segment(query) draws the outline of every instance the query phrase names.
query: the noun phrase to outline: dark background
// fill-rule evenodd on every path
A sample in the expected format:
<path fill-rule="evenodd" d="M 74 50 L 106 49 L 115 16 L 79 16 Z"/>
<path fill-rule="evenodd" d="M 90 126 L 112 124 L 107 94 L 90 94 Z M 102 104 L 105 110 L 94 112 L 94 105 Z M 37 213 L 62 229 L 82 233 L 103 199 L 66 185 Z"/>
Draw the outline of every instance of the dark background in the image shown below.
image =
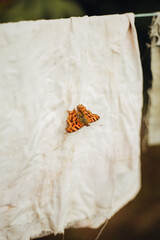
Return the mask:
<path fill-rule="evenodd" d="M 160 240 L 160 146 L 155 146 L 153 147 L 149 147 L 141 153 L 142 175 L 142 187 L 140 192 L 137 197 L 123 208 L 110 220 L 99 239 L 102 240 L 120 240 L 124 239 L 137 240 Z M 122 1 L 114 0 L 110 1 L 102 0 L 0 0 L 0 22 L 12 22 L 24 20 L 52 19 L 59 18 L 64 18 L 73 16 L 119 14 L 128 12 L 141 13 L 147 13 L 160 11 L 160 0 L 132 1 Z M 144 120 L 147 111 L 148 99 L 147 89 L 151 86 L 150 57 L 150 47 L 146 44 L 150 44 L 149 34 L 152 17 L 148 17 L 146 18 L 136 18 L 135 21 L 140 49 L 143 70 L 144 82 L 144 100 L 142 126 L 141 134 L 142 138 L 147 130 Z M 100 229 L 70 229 L 65 231 L 65 239 L 71 240 L 75 239 L 80 240 L 94 240 Z M 41 239 L 41 240 L 62 239 L 62 235 L 58 235 L 55 237 L 52 235 Z"/>

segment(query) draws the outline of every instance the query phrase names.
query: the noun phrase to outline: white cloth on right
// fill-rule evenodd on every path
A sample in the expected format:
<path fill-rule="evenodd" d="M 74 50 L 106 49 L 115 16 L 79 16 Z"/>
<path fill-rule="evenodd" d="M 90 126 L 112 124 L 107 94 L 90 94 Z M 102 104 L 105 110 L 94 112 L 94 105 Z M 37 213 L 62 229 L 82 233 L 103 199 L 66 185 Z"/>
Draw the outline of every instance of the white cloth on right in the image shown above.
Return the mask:
<path fill-rule="evenodd" d="M 135 197 L 141 187 L 140 162 L 140 137 L 142 98 L 142 73 L 139 50 L 134 20 L 134 14 L 86 17 L 77 17 L 68 19 L 52 20 L 27 21 L 16 23 L 0 24 L 0 143 L 0 240 L 27 240 L 50 233 L 62 233 L 67 227 L 87 227 L 96 228 L 110 218 L 129 201 Z M 92 112 L 101 116 L 98 121 L 73 133 L 65 133 L 66 123 L 68 115 L 67 111 L 75 108 L 78 104 L 82 104 Z"/>
<path fill-rule="evenodd" d="M 151 145 L 159 145 L 160 143 L 160 13 L 157 13 L 157 16 L 153 18 L 153 20 L 151 28 L 151 61 L 152 81 L 152 88 L 147 92 L 149 92 L 150 100 L 149 112 L 148 123 L 148 144 Z"/>

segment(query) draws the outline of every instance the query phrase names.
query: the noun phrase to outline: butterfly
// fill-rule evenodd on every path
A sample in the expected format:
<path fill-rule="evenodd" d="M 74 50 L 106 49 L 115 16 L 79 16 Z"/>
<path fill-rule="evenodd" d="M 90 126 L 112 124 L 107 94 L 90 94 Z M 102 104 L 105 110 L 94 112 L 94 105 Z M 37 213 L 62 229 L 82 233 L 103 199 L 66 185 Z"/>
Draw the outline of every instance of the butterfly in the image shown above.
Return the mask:
<path fill-rule="evenodd" d="M 71 111 L 68 111 L 68 117 L 67 122 L 66 120 L 68 126 L 67 126 L 66 130 L 69 134 L 70 133 L 74 132 L 78 130 L 84 126 L 89 126 L 89 122 L 90 123 L 97 121 L 100 117 L 96 114 L 91 113 L 88 109 L 81 104 L 77 106 L 77 111 L 75 108 Z"/>

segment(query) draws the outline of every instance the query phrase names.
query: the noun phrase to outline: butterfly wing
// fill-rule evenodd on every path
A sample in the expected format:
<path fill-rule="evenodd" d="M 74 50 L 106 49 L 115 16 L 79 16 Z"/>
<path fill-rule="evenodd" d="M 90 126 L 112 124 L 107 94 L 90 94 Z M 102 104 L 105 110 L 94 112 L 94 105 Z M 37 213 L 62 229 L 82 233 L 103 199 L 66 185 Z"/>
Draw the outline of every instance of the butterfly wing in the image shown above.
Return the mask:
<path fill-rule="evenodd" d="M 77 110 L 83 114 L 83 119 L 84 117 L 87 123 L 91 123 L 96 121 L 100 118 L 97 114 L 93 114 L 92 112 L 88 110 L 81 104 L 82 105 L 78 105 L 77 108 Z"/>
<path fill-rule="evenodd" d="M 68 116 L 67 123 L 68 125 L 66 129 L 67 132 L 70 133 L 74 132 L 78 130 L 84 126 L 84 125 L 79 119 L 77 116 L 77 112 L 74 108 L 73 111 L 68 111 L 69 115 Z"/>

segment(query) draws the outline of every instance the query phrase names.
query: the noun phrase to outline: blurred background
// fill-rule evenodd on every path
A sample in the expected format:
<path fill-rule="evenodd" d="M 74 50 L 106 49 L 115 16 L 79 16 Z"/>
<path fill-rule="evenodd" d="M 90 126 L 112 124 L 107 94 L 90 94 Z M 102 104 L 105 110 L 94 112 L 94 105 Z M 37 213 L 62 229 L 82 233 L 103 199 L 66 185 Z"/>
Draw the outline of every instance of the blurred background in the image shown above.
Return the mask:
<path fill-rule="evenodd" d="M 152 147 L 148 147 L 141 153 L 142 177 L 142 188 L 136 198 L 120 210 L 108 223 L 100 237 L 99 240 L 119 240 L 123 239 L 138 240 L 160 240 L 160 146 L 154 146 Z M 119 14 L 128 12 L 139 13 L 147 13 L 160 11 L 160 0 L 150 0 L 140 1 L 114 0 L 110 1 L 104 0 L 0 0 L 0 23 L 27 20 L 50 19 L 65 18 L 73 16 Z M 148 17 L 146 18 L 136 18 L 135 21 L 140 49 L 143 70 L 144 82 L 144 100 L 142 126 L 141 134 L 142 138 L 147 130 L 144 119 L 147 111 L 148 101 L 147 89 L 151 87 L 152 82 L 151 81 L 152 78 L 150 68 L 150 47 L 147 45 L 150 43 L 149 34 L 152 17 Z M 65 231 L 65 240 L 71 240 L 75 239 L 80 240 L 90 240 L 95 239 L 100 229 L 70 229 Z M 46 240 L 63 239 L 62 235 L 51 235 L 47 237 L 41 238 L 41 240 Z"/>

